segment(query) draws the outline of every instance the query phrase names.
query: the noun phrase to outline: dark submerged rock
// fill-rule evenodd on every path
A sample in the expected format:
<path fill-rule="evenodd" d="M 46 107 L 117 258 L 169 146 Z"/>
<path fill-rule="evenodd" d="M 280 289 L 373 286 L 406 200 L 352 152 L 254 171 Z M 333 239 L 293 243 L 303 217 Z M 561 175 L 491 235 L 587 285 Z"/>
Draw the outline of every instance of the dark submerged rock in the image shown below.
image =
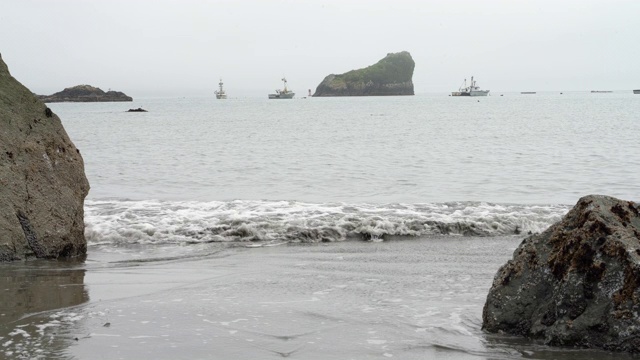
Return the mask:
<path fill-rule="evenodd" d="M 141 108 L 137 108 L 135 109 L 130 109 L 126 111 L 128 112 L 147 112 L 147 110 Z"/>
<path fill-rule="evenodd" d="M 81 255 L 86 253 L 86 241 L 84 236 L 83 201 L 90 189 L 84 171 L 83 159 L 66 133 L 59 118 L 30 91 L 11 76 L 7 67 L 0 57 L 0 134 L 0 261 L 6 261 L 33 258 L 55 258 Z"/>
<path fill-rule="evenodd" d="M 109 91 L 105 92 L 99 88 L 88 85 L 77 85 L 77 86 L 66 88 L 62 91 L 49 95 L 37 95 L 39 99 L 46 103 L 59 102 L 117 102 L 126 101 L 128 102 L 133 101 L 132 97 L 128 96 L 122 92 L 114 91 Z"/>
<path fill-rule="evenodd" d="M 590 195 L 580 199 L 574 208 L 560 221 L 541 234 L 531 236 L 525 239 L 514 253 L 513 259 L 499 269 L 487 298 L 483 313 L 483 329 L 492 332 L 500 332 L 542 339 L 550 345 L 600 348 L 613 351 L 640 352 L 640 288 L 640 212 L 638 204 L 606 196 Z"/>
<path fill-rule="evenodd" d="M 318 86 L 313 96 L 315 97 L 326 96 L 384 96 L 407 95 L 414 95 L 414 89 L 412 78 L 415 64 L 409 52 L 404 51 L 397 53 L 390 53 L 384 58 L 377 63 L 363 69 L 353 70 L 343 74 L 338 75 L 332 74 L 327 76 Z"/>

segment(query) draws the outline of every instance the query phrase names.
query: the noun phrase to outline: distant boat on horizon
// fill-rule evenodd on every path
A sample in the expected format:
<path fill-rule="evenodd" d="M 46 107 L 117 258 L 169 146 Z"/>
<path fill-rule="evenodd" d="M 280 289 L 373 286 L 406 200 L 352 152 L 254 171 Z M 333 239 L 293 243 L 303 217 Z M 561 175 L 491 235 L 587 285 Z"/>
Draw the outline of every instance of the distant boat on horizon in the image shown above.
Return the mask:
<path fill-rule="evenodd" d="M 219 90 L 217 91 L 215 91 L 216 99 L 227 99 L 227 95 L 224 89 L 223 88 L 223 84 L 222 79 L 220 79 L 219 86 Z"/>
<path fill-rule="evenodd" d="M 452 92 L 450 96 L 487 96 L 490 90 L 481 90 L 477 85 L 472 75 L 469 87 L 466 83 L 466 79 L 464 79 L 464 82 L 457 92 Z"/>
<path fill-rule="evenodd" d="M 636 89 L 638 90 L 633 90 L 633 93 L 636 94 L 640 94 L 640 89 Z"/>
<path fill-rule="evenodd" d="M 521 94 L 536 94 L 536 92 L 521 92 Z"/>
<path fill-rule="evenodd" d="M 278 89 L 275 90 L 276 94 L 268 94 L 268 98 L 271 99 L 291 99 L 294 97 L 295 93 L 287 88 L 287 81 L 285 77 L 281 79 L 284 83 L 284 87 L 282 90 Z"/>
<path fill-rule="evenodd" d="M 611 93 L 614 91 L 608 91 L 596 90 L 592 90 L 591 93 Z"/>

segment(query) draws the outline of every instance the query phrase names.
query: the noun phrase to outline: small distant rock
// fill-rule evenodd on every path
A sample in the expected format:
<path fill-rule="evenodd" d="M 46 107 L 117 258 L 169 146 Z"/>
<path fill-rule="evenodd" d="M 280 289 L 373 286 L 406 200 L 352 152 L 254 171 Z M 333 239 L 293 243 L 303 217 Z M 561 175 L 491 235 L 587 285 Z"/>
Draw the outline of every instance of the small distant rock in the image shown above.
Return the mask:
<path fill-rule="evenodd" d="M 135 109 L 130 109 L 126 112 L 146 112 L 148 111 L 142 108 L 137 108 Z"/>
<path fill-rule="evenodd" d="M 60 102 L 128 102 L 133 101 L 132 97 L 128 96 L 122 92 L 114 91 L 108 90 L 110 91 L 105 92 L 99 88 L 88 85 L 77 85 L 77 86 L 66 88 L 62 91 L 49 95 L 38 95 L 36 96 L 45 103 Z"/>
<path fill-rule="evenodd" d="M 483 311 L 483 329 L 490 332 L 499 332 L 541 339 L 548 345 L 599 348 L 607 350 L 640 353 L 640 238 L 640 205 L 606 196 L 591 195 L 581 198 L 562 220 L 543 232 L 526 238 L 515 251 L 513 257 L 496 274 Z"/>

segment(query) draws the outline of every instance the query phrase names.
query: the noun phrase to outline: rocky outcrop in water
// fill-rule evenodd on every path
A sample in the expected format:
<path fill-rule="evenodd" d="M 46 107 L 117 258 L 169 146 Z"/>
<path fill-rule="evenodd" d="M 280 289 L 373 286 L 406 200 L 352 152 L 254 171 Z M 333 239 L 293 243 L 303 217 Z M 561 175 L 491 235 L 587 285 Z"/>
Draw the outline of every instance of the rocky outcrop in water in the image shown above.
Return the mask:
<path fill-rule="evenodd" d="M 605 196 L 592 195 L 581 198 L 573 209 L 560 221 L 541 234 L 527 237 L 514 253 L 513 259 L 499 269 L 487 298 L 483 313 L 483 329 L 492 332 L 501 332 L 543 339 L 548 345 L 590 347 L 615 351 L 640 352 L 640 208 L 638 204 Z"/>
<path fill-rule="evenodd" d="M 114 91 L 109 91 L 105 92 L 99 88 L 88 85 L 79 85 L 65 89 L 64 90 L 51 95 L 38 95 L 39 99 L 46 103 L 59 102 L 116 102 L 133 101 L 132 97 L 128 96 L 122 92 Z"/>
<path fill-rule="evenodd" d="M 11 76 L 7 67 L 0 57 L 0 261 L 24 259 L 32 257 L 47 258 L 70 257 L 86 253 L 86 241 L 84 235 L 83 206 L 89 187 L 84 171 L 83 159 L 63 128 L 60 119 L 30 91 Z"/>
<path fill-rule="evenodd" d="M 412 78 L 415 64 L 409 52 L 404 51 L 397 53 L 390 53 L 384 58 L 377 63 L 363 69 L 353 70 L 343 74 L 338 75 L 332 74 L 327 76 L 318 86 L 313 96 L 315 97 L 326 96 L 381 96 L 414 95 L 414 89 Z"/>

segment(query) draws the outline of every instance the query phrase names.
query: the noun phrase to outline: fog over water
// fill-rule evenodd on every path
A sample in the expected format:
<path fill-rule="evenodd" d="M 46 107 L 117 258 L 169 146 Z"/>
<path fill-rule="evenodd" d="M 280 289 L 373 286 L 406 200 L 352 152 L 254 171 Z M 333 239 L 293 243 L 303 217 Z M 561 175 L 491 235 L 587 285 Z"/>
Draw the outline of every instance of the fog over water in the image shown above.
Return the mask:
<path fill-rule="evenodd" d="M 316 87 L 326 75 L 364 67 L 376 62 L 390 52 L 409 51 L 416 62 L 414 80 L 416 93 L 447 92 L 457 89 L 464 79 L 474 75 L 482 87 L 493 91 L 594 90 L 628 90 L 640 87 L 640 70 L 636 63 L 640 53 L 635 32 L 640 3 L 636 1 L 469 1 L 292 1 L 150 1 L 10 0 L 3 2 L 0 18 L 0 50 L 13 75 L 35 92 L 49 94 L 80 83 L 122 91 L 134 97 L 174 95 L 187 96 L 212 94 L 221 76 L 231 97 L 259 97 L 281 85 L 280 78 L 286 75 L 290 86 L 300 94 Z"/>

